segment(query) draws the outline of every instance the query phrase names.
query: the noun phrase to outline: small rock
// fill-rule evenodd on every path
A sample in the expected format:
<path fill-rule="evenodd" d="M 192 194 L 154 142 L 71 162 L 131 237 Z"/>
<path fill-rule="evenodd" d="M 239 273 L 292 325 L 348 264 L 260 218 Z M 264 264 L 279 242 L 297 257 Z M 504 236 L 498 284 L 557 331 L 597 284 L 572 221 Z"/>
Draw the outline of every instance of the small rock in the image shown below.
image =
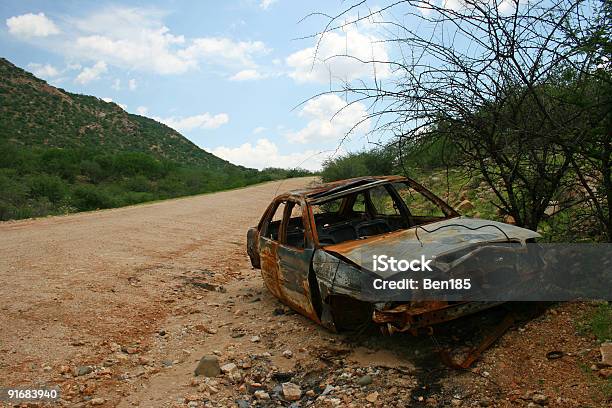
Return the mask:
<path fill-rule="evenodd" d="M 335 388 L 335 387 L 331 385 L 328 384 L 325 388 L 321 394 L 322 395 L 324 396 L 329 394 L 336 389 Z"/>
<path fill-rule="evenodd" d="M 454 406 L 458 407 L 459 406 L 463 403 L 462 402 L 460 399 L 453 398 L 451 401 L 451 405 Z"/>
<path fill-rule="evenodd" d="M 316 394 L 314 390 L 311 389 L 306 391 L 305 395 L 309 397 L 314 397 Z"/>
<path fill-rule="evenodd" d="M 100 405 L 104 404 L 105 400 L 106 399 L 98 397 L 90 400 L 91 405 Z"/>
<path fill-rule="evenodd" d="M 455 210 L 458 211 L 468 211 L 474 209 L 474 205 L 473 204 L 470 200 L 465 199 L 459 203 L 456 207 Z"/>
<path fill-rule="evenodd" d="M 152 364 L 152 360 L 150 358 L 143 356 L 141 356 L 138 358 L 139 364 L 144 365 L 150 365 Z"/>
<path fill-rule="evenodd" d="M 379 395 L 378 392 L 375 391 L 367 395 L 366 398 L 367 401 L 373 403 L 377 401 Z"/>
<path fill-rule="evenodd" d="M 293 383 L 289 382 L 284 382 L 286 383 L 282 383 L 282 391 L 285 398 L 289 401 L 296 401 L 300 399 L 302 393 L 301 388 L 297 385 Z"/>
<path fill-rule="evenodd" d="M 290 350 L 284 350 L 282 353 L 283 356 L 288 359 L 292 358 L 293 354 L 294 353 Z"/>
<path fill-rule="evenodd" d="M 357 384 L 361 386 L 366 386 L 372 383 L 373 380 L 371 375 L 364 375 L 358 379 Z"/>
<path fill-rule="evenodd" d="M 487 398 L 482 398 L 479 402 L 479 406 L 482 407 L 487 407 L 491 406 L 492 402 L 491 399 Z"/>
<path fill-rule="evenodd" d="M 162 360 L 162 365 L 165 367 L 172 367 L 173 363 L 173 361 L 171 360 Z"/>
<path fill-rule="evenodd" d="M 137 347 L 133 346 L 123 346 L 120 350 L 127 354 L 136 354 L 140 351 L 139 350 Z"/>
<path fill-rule="evenodd" d="M 90 373 L 93 372 L 93 368 L 90 366 L 80 366 L 75 369 L 74 374 L 76 376 L 82 376 Z"/>
<path fill-rule="evenodd" d="M 540 393 L 534 393 L 532 396 L 532 401 L 538 404 L 543 405 L 547 403 L 548 401 L 548 396 L 545 395 Z"/>
<path fill-rule="evenodd" d="M 254 395 L 257 399 L 262 400 L 269 400 L 270 398 L 269 394 L 265 391 L 261 390 L 258 390 L 254 392 Z"/>
<path fill-rule="evenodd" d="M 250 402 L 244 399 L 240 399 L 235 401 L 238 407 L 239 408 L 249 408 L 250 406 Z"/>
<path fill-rule="evenodd" d="M 224 373 L 228 374 L 237 369 L 237 368 L 236 364 L 232 363 L 228 363 L 220 367 L 221 371 Z"/>
<path fill-rule="evenodd" d="M 251 338 L 251 342 L 258 343 L 256 342 L 260 342 L 260 336 L 252 336 Z"/>
<path fill-rule="evenodd" d="M 607 343 L 603 343 L 600 347 L 601 359 L 601 364 L 606 367 L 608 366 L 612 366 L 612 342 L 605 342 Z"/>
<path fill-rule="evenodd" d="M 229 373 L 229 377 L 232 381 L 234 383 L 238 383 L 242 381 L 243 377 L 242 371 L 237 369 Z"/>
<path fill-rule="evenodd" d="M 504 215 L 503 221 L 504 223 L 514 225 L 516 224 L 516 222 L 515 218 L 511 215 L 506 215 L 505 217 Z"/>
<path fill-rule="evenodd" d="M 202 357 L 193 373 L 197 376 L 201 375 L 207 377 L 214 377 L 219 375 L 221 371 L 218 360 L 216 356 L 207 355 Z"/>

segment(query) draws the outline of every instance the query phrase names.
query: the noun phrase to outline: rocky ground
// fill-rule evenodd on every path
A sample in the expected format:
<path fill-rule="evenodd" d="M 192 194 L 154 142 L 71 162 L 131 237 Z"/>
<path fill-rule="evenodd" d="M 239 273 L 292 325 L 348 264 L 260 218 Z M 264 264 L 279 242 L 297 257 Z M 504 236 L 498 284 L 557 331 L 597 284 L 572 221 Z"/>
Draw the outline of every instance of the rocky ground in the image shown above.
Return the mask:
<path fill-rule="evenodd" d="M 416 338 L 409 335 L 383 336 L 375 330 L 352 335 L 331 333 L 283 306 L 266 292 L 258 271 L 251 269 L 245 250 L 245 228 L 255 224 L 275 193 L 310 183 L 308 178 L 261 185 L 238 190 L 100 212 L 0 224 L 0 279 L 0 386 L 58 386 L 61 390 L 61 401 L 49 405 L 77 407 L 101 406 L 184 407 L 268 406 L 317 407 L 447 406 L 460 407 L 602 407 L 610 404 L 610 372 L 601 361 L 600 343 L 578 327 L 597 305 L 589 303 L 556 304 L 535 312 L 531 306 L 514 311 L 522 318 L 469 370 L 452 370 L 442 364 L 436 350 L 448 347 L 458 358 L 483 338 L 507 312 L 500 308 L 446 325 L 430 336 Z M 561 351 L 561 358 L 548 359 L 548 352 Z"/>

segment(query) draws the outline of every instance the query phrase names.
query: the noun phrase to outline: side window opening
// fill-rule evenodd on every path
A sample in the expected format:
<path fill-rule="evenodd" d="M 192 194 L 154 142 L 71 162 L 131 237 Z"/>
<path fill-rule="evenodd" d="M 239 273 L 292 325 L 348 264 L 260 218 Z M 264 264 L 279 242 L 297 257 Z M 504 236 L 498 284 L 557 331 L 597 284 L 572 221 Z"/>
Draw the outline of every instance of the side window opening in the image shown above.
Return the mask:
<path fill-rule="evenodd" d="M 283 217 L 286 204 L 285 202 L 280 202 L 274 211 L 273 215 L 268 224 L 265 232 L 264 237 L 277 241 L 279 240 L 280 227 L 282 222 Z"/>
<path fill-rule="evenodd" d="M 288 205 L 287 214 L 288 218 L 286 226 L 286 231 L 285 244 L 295 248 L 302 249 L 306 247 L 306 241 L 305 230 L 303 220 L 303 211 L 302 207 L 299 203 L 289 202 Z"/>
<path fill-rule="evenodd" d="M 352 212 L 355 213 L 364 214 L 367 212 L 365 196 L 363 192 L 356 195 L 352 208 Z"/>
<path fill-rule="evenodd" d="M 369 190 L 370 199 L 374 208 L 375 214 L 378 216 L 394 216 L 401 215 L 397 204 L 387 189 L 383 186 L 379 186 Z"/>
<path fill-rule="evenodd" d="M 406 205 L 411 214 L 415 218 L 422 218 L 427 220 L 433 218 L 445 218 L 446 215 L 440 206 L 428 198 L 405 183 L 401 182 L 395 182 L 393 186 Z"/>

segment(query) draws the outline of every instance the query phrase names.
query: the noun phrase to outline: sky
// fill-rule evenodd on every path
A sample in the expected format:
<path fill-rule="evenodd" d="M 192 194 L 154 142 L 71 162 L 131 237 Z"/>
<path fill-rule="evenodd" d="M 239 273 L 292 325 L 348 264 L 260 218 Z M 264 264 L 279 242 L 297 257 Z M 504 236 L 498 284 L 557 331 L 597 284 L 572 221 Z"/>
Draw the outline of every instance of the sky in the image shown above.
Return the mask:
<path fill-rule="evenodd" d="M 225 1 L 133 1 L 127 2 L 37 1 L 2 1 L 0 5 L 0 55 L 53 85 L 71 92 L 93 95 L 107 101 L 116 103 L 128 112 L 153 118 L 174 128 L 202 148 L 234 163 L 257 168 L 271 167 L 319 169 L 322 161 L 331 155 L 370 147 L 366 134 L 372 125 L 367 119 L 353 130 L 350 137 L 340 146 L 340 141 L 354 125 L 363 120 L 367 107 L 361 103 L 347 105 L 341 94 L 318 95 L 338 86 L 339 80 L 355 80 L 372 77 L 374 67 L 348 58 L 327 59 L 333 55 L 347 53 L 365 59 L 388 58 L 388 50 L 370 23 L 326 35 L 320 43 L 317 61 L 313 60 L 317 37 L 303 38 L 319 32 L 328 21 L 323 16 L 315 15 L 302 19 L 313 12 L 336 13 L 348 4 L 340 1 L 245 0 Z M 377 66 L 377 77 L 384 78 L 391 75 L 386 66 Z"/>

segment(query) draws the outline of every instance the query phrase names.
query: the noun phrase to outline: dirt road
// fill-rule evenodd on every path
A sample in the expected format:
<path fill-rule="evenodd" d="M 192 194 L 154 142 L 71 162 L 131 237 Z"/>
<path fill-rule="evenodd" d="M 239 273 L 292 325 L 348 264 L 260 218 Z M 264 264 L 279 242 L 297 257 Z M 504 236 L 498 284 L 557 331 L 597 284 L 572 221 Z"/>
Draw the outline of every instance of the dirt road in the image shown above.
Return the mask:
<path fill-rule="evenodd" d="M 431 339 L 385 338 L 375 334 L 347 336 L 333 334 L 290 312 L 267 293 L 257 271 L 252 270 L 245 252 L 246 227 L 254 225 L 275 194 L 313 182 L 312 177 L 264 184 L 243 189 L 112 210 L 0 224 L 0 386 L 60 386 L 62 406 L 208 406 L 291 405 L 282 396 L 279 384 L 290 379 L 302 388 L 301 406 L 383 406 L 393 401 L 401 405 L 505 406 L 528 405 L 536 394 L 545 396 L 548 406 L 601 405 L 602 393 L 581 366 L 596 358 L 592 340 L 575 335 L 574 318 L 590 305 L 561 305 L 505 336 L 498 347 L 488 352 L 472 372 L 454 373 L 433 362 Z M 237 367 L 215 379 L 194 378 L 193 371 L 200 357 L 215 354 L 223 364 L 234 363 Z M 552 348 L 561 348 L 572 357 L 547 362 L 543 355 Z M 549 330 L 562 330 L 565 337 L 551 336 Z"/>

